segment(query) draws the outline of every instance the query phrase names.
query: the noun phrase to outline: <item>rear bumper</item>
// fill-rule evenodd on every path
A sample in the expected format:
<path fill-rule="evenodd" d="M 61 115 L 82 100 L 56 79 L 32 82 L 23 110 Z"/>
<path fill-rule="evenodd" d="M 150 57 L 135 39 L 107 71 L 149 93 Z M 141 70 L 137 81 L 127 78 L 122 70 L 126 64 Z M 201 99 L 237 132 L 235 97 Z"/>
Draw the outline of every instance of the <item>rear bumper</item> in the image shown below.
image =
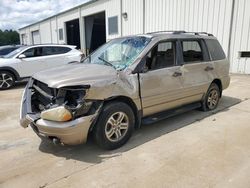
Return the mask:
<path fill-rule="evenodd" d="M 230 76 L 229 75 L 221 78 L 222 84 L 222 88 L 223 86 L 222 90 L 223 90 L 229 87 L 230 81 Z"/>
<path fill-rule="evenodd" d="M 59 122 L 49 121 L 41 119 L 39 114 L 36 114 L 32 113 L 31 108 L 31 93 L 29 88 L 30 88 L 32 84 L 31 80 L 26 87 L 22 98 L 20 114 L 20 123 L 22 127 L 26 128 L 29 126 L 31 126 L 35 132 L 39 137 L 50 138 L 54 138 L 55 137 L 59 139 L 61 143 L 69 145 L 74 145 L 84 143 L 87 141 L 87 137 L 89 132 L 89 129 L 96 117 L 98 112 L 92 115 L 81 117 L 71 121 L 65 122 Z"/>

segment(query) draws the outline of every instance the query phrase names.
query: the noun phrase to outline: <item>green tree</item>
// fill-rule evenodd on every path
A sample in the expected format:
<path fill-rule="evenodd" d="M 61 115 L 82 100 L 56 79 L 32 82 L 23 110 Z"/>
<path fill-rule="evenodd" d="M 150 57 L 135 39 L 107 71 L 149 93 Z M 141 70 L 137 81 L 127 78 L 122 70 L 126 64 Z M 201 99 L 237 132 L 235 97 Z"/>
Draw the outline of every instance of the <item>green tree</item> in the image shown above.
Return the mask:
<path fill-rule="evenodd" d="M 0 28 L 0 46 L 5 45 L 20 44 L 20 42 L 19 35 L 17 31 L 9 30 L 2 31 Z"/>

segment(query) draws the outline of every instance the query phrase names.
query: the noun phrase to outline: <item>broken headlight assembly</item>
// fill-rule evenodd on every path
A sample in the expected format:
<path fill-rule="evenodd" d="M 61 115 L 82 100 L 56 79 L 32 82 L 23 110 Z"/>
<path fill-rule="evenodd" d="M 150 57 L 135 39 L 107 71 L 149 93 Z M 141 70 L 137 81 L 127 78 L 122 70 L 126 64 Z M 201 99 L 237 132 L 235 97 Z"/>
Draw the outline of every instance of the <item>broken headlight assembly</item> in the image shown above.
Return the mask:
<path fill-rule="evenodd" d="M 72 119 L 72 117 L 73 117 L 71 112 L 69 111 L 71 110 L 66 109 L 65 106 L 57 106 L 59 107 L 55 107 L 44 111 L 42 111 L 41 116 L 42 119 L 47 120 L 62 122 L 68 121 Z"/>
<path fill-rule="evenodd" d="M 56 96 L 53 103 L 49 105 L 46 109 L 41 112 L 41 118 L 45 120 L 55 121 L 62 122 L 69 121 L 75 118 L 82 116 L 87 115 L 93 103 L 92 101 L 85 100 L 85 98 L 89 88 L 88 86 L 74 86 L 70 87 L 66 87 L 58 89 Z"/>

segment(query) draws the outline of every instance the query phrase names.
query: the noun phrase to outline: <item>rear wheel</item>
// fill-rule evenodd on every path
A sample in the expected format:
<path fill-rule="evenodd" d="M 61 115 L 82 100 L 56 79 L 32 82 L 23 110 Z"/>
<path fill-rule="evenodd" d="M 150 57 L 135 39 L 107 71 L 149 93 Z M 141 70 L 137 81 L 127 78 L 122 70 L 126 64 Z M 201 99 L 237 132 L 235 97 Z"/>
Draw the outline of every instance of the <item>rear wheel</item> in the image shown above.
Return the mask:
<path fill-rule="evenodd" d="M 94 136 L 97 144 L 102 148 L 112 150 L 110 149 L 115 149 L 122 146 L 123 145 L 128 141 L 132 134 L 134 127 L 135 122 L 135 118 L 134 114 L 132 110 L 127 104 L 120 102 L 111 102 L 104 106 L 104 108 L 100 115 L 97 123 L 94 130 Z"/>
<path fill-rule="evenodd" d="M 9 88 L 13 87 L 14 83 L 15 83 L 15 79 L 14 75 L 9 72 L 5 71 L 0 71 L 0 90 L 2 90 L 9 89 Z"/>
<path fill-rule="evenodd" d="M 205 97 L 204 101 L 202 103 L 202 110 L 204 111 L 208 111 L 216 109 L 218 105 L 220 98 L 220 90 L 217 84 L 213 83 L 212 83 L 209 88 Z"/>

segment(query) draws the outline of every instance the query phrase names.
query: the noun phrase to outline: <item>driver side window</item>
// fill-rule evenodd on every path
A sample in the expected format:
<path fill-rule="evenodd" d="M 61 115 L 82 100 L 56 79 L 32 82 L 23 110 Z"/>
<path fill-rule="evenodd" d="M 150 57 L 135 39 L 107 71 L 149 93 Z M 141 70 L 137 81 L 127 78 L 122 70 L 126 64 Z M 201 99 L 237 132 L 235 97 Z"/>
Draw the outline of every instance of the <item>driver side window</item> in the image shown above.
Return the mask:
<path fill-rule="evenodd" d="M 40 47 L 36 48 L 31 48 L 22 53 L 23 54 L 24 54 L 26 58 L 30 58 L 35 57 L 42 56 L 42 48 Z"/>
<path fill-rule="evenodd" d="M 161 42 L 152 49 L 151 50 L 147 55 L 146 58 L 146 66 L 148 70 L 153 70 L 165 68 L 174 66 L 175 64 L 175 42 L 171 41 L 167 41 L 165 42 Z"/>

